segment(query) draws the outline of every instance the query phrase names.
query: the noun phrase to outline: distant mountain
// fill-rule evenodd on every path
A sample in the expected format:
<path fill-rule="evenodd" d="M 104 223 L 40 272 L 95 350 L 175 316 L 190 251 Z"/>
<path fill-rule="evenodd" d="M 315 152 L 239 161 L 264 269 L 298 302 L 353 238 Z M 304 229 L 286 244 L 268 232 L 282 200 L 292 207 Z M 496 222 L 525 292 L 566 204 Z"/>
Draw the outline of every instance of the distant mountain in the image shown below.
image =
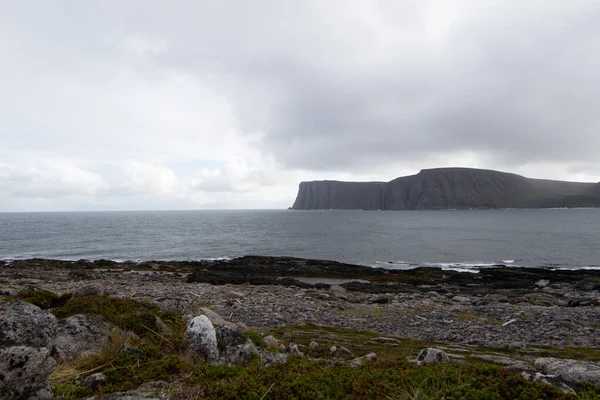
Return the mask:
<path fill-rule="evenodd" d="M 298 194 L 292 209 L 300 210 L 313 209 L 331 209 L 402 210 L 435 209 L 504 208 L 596 207 L 600 207 L 600 184 L 533 179 L 514 174 L 490 170 L 463 168 L 424 169 L 415 175 L 401 177 L 388 182 L 361 182 L 315 181 L 300 183 Z"/>

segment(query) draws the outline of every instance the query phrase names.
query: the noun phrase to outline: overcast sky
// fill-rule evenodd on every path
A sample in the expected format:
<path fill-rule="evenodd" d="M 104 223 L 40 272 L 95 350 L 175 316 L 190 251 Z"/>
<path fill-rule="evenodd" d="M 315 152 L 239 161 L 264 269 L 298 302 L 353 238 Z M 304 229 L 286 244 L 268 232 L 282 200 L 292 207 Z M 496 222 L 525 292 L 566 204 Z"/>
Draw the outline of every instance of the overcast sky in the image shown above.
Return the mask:
<path fill-rule="evenodd" d="M 600 2 L 594 0 L 462 1 L 337 0 L 269 1 L 153 1 L 145 0 L 51 1 L 3 0 L 0 7 L 0 211 L 176 209 L 234 208 L 282 208 L 292 205 L 299 181 L 316 179 L 387 180 L 431 167 L 460 166 L 499 169 L 532 177 L 599 182 L 600 176 Z"/>

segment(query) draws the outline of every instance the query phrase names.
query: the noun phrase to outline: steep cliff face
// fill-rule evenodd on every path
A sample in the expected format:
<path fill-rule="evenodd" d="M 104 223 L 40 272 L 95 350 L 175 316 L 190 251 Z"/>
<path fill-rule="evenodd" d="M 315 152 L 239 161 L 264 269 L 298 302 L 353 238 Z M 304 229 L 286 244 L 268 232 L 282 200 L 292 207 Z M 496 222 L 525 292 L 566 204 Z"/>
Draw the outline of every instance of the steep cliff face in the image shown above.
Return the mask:
<path fill-rule="evenodd" d="M 292 208 L 300 210 L 313 209 L 360 209 L 374 210 L 382 208 L 382 194 L 386 184 L 385 182 L 351 182 L 329 181 L 300 182 L 299 191 L 296 200 Z"/>
<path fill-rule="evenodd" d="M 600 207 L 600 197 L 591 193 L 596 190 L 600 191 L 600 184 L 570 182 L 530 179 L 518 175 L 496 171 L 464 168 L 440 168 L 424 170 L 415 175 L 401 177 L 387 183 L 379 182 L 359 183 L 331 181 L 304 182 L 300 184 L 299 194 L 292 209 L 376 209 L 399 210 L 465 208 L 491 208 L 524 207 L 538 208 L 553 207 Z"/>

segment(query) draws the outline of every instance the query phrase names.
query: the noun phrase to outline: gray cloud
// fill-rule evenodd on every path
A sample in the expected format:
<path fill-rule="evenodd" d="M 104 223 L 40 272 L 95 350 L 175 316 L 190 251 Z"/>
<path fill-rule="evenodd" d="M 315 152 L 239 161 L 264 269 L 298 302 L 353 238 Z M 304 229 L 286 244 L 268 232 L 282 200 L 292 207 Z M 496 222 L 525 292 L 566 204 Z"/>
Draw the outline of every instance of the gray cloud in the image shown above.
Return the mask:
<path fill-rule="evenodd" d="M 274 1 L 143 1 L 33 2 L 10 0 L 0 4 L 0 72 L 11 95 L 0 100 L 0 148 L 12 171 L 0 175 L 0 182 L 7 192 L 20 196 L 57 198 L 75 192 L 94 204 L 93 196 L 134 196 L 145 193 L 163 197 L 151 204 L 217 204 L 226 192 L 238 194 L 240 208 L 249 199 L 276 198 L 287 206 L 295 193 L 283 194 L 300 179 L 389 179 L 406 172 L 448 163 L 501 169 L 543 177 L 600 179 L 597 151 L 600 146 L 600 77 L 600 3 L 594 1 L 532 0 L 527 2 L 491 0 L 372 2 L 344 0 L 288 2 Z M 34 168 L 38 159 L 62 159 L 65 168 L 44 174 Z M 115 165 L 117 179 L 100 172 L 104 163 Z M 76 171 L 65 181 L 65 171 Z"/>

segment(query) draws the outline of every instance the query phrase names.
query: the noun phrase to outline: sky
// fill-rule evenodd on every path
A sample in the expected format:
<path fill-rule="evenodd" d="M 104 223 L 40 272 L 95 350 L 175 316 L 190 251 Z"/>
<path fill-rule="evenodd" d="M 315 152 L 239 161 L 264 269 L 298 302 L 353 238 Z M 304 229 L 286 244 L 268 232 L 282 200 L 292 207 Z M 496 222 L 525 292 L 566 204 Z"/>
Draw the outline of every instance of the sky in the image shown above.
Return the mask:
<path fill-rule="evenodd" d="M 118 0 L 56 1 L 3 0 L 0 7 L 0 211 L 51 211 L 286 208 L 292 205 L 300 181 L 328 179 L 386 181 L 427 168 L 453 166 L 497 169 L 531 177 L 600 182 L 600 3 L 595 0 L 472 0 L 399 0 L 207 1 Z"/>

